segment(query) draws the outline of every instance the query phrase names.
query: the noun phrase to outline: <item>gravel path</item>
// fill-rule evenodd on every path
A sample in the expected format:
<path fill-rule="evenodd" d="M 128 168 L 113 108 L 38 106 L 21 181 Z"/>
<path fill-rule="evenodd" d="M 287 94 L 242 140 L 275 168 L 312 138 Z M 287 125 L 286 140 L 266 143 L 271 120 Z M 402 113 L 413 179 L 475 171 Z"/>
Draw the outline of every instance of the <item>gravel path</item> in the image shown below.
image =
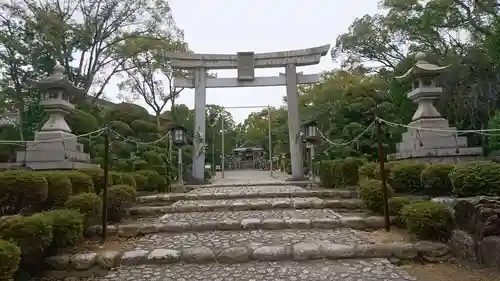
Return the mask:
<path fill-rule="evenodd" d="M 325 260 L 306 262 L 254 262 L 228 265 L 224 264 L 206 264 L 202 265 L 192 264 L 177 264 L 169 266 L 150 266 L 122 267 L 100 279 L 102 281 L 134 281 L 138 280 L 159 281 L 192 281 L 196 280 L 205 281 L 259 281 L 263 280 L 276 281 L 318 281 L 322 280 L 329 281 L 402 281 L 416 280 L 404 271 L 397 268 L 384 259 L 368 259 L 364 260 L 355 260 L 337 261 Z"/>
<path fill-rule="evenodd" d="M 228 219 L 240 220 L 250 218 L 255 218 L 262 219 L 266 218 L 283 219 L 289 219 L 296 218 L 300 219 L 323 218 L 338 218 L 339 214 L 327 209 L 272 209 L 274 210 L 256 211 L 238 211 L 204 212 L 180 213 L 170 213 L 163 216 L 161 220 L 162 222 L 175 221 L 194 223 L 205 221 L 220 221 Z"/>
<path fill-rule="evenodd" d="M 303 262 L 284 261 L 280 262 L 254 262 L 231 264 L 210 263 L 206 264 L 187 264 L 123 266 L 101 278 L 92 279 L 94 281 L 134 281 L 138 280 L 157 281 L 224 281 L 228 280 L 235 281 L 314 281 L 320 280 L 341 281 L 395 281 L 416 280 L 403 270 L 394 266 L 384 259 L 319 260 Z M 274 244 L 289 245 L 301 242 L 327 242 L 350 245 L 369 243 L 350 229 L 286 229 L 284 230 L 259 230 L 211 231 L 180 233 L 160 233 L 147 235 L 132 243 L 131 248 L 142 249 L 164 248 L 177 249 L 188 247 L 204 246 L 216 250 L 220 250 L 231 247 L 245 246 L 249 247 Z M 257 204 L 265 202 L 276 204 L 276 209 L 261 211 L 234 211 L 173 213 L 164 215 L 161 220 L 166 222 L 175 221 L 194 223 L 204 221 L 240 220 L 247 218 L 263 219 L 268 218 L 282 219 L 303 218 L 339 218 L 339 214 L 327 209 L 280 209 L 281 203 L 310 202 L 320 202 L 324 200 L 315 198 L 259 198 L 220 200 L 192 200 L 178 201 L 173 205 L 180 206 L 186 205 Z M 191 191 L 193 193 L 240 193 L 287 192 L 303 190 L 301 187 L 284 186 L 252 186 L 206 187 Z M 271 182 L 279 181 L 269 177 L 269 172 L 246 171 L 241 173 L 231 172 L 226 174 L 227 179 L 220 179 L 215 182 L 221 184 L 233 183 L 237 184 Z"/>
<path fill-rule="evenodd" d="M 261 230 L 239 231 L 219 231 L 195 232 L 175 234 L 167 233 L 152 234 L 145 236 L 134 243 L 135 248 L 148 250 L 158 248 L 179 249 L 185 247 L 192 247 L 203 246 L 219 250 L 232 247 L 252 245 L 254 247 L 266 245 L 290 245 L 302 242 L 329 242 L 337 244 L 346 244 L 367 243 L 361 238 L 356 236 L 353 230 L 347 229 L 337 229 L 333 230 L 323 229 L 287 229 L 285 230 Z"/>

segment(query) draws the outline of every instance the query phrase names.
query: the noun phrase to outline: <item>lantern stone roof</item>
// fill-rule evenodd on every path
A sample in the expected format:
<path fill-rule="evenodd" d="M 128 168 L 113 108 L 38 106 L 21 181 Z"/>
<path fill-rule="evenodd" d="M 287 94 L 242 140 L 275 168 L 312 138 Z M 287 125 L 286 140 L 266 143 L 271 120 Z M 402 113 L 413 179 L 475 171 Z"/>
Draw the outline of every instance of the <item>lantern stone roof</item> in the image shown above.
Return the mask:
<path fill-rule="evenodd" d="M 407 71 L 403 75 L 395 77 L 396 79 L 400 80 L 417 76 L 433 74 L 438 75 L 448 69 L 451 65 L 444 66 L 440 66 L 430 63 L 426 59 L 426 54 L 421 52 L 420 52 L 415 55 L 415 58 L 417 61 L 414 66 Z"/>
<path fill-rule="evenodd" d="M 41 90 L 56 90 L 58 89 L 66 91 L 67 94 L 72 95 L 84 95 L 85 91 L 84 89 L 75 86 L 68 80 L 66 75 L 64 75 L 66 69 L 57 61 L 53 69 L 53 74 L 45 78 L 38 80 L 33 80 L 29 79 L 29 83 Z"/>

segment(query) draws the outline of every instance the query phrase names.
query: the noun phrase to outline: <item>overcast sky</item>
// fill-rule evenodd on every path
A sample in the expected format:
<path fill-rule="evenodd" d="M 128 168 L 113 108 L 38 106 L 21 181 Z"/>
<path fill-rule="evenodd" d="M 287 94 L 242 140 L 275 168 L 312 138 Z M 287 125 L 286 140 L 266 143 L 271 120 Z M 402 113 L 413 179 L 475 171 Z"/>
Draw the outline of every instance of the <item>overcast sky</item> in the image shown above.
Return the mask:
<path fill-rule="evenodd" d="M 350 0 L 346 1 L 334 0 L 256 0 L 249 1 L 240 0 L 169 0 L 175 20 L 180 28 L 185 31 L 185 39 L 193 51 L 199 53 L 216 53 L 233 54 L 239 51 L 270 52 L 314 47 L 326 44 L 334 44 L 336 37 L 345 32 L 354 19 L 365 14 L 372 14 L 376 12 L 378 0 Z M 278 87 L 242 88 L 207 89 L 207 104 L 215 104 L 227 107 L 242 106 L 278 106 L 282 104 L 282 98 L 285 94 L 285 86 Z M 328 55 L 322 59 L 320 65 L 297 68 L 305 73 L 316 73 L 338 67 Z M 194 90 L 184 90 L 177 102 L 186 104 L 190 108 L 194 108 Z M 241 123 L 250 113 L 261 109 L 229 109 L 235 120 Z M 267 76 L 277 75 L 285 69 L 256 69 L 256 75 Z M 235 77 L 236 71 L 217 71 L 219 77 Z"/>

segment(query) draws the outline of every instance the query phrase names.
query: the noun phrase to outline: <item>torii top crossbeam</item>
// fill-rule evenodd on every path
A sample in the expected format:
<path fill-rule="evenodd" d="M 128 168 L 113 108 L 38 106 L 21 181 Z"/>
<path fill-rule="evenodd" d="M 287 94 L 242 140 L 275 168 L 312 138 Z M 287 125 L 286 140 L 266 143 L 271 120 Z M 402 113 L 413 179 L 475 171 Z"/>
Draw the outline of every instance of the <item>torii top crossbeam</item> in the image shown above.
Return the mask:
<path fill-rule="evenodd" d="M 235 69 L 242 64 L 242 60 L 245 60 L 245 63 L 252 61 L 254 68 L 269 68 L 282 67 L 289 64 L 293 64 L 297 66 L 304 66 L 318 64 L 322 56 L 325 56 L 330 48 L 330 44 L 311 48 L 286 51 L 277 52 L 261 53 L 254 54 L 253 52 L 240 52 L 236 54 L 200 54 L 190 53 L 168 52 L 166 54 L 170 61 L 170 65 L 174 68 L 185 69 L 197 68 L 202 67 L 206 69 Z"/>

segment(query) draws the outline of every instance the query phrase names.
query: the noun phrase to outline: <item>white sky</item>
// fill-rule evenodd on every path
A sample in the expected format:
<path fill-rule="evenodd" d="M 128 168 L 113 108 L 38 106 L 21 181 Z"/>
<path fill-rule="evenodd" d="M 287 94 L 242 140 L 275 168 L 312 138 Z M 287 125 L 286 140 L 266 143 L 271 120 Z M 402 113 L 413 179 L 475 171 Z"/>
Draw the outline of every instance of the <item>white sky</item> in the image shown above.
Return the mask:
<path fill-rule="evenodd" d="M 235 53 L 239 51 L 269 52 L 313 47 L 328 44 L 334 45 L 336 37 L 345 32 L 354 19 L 365 14 L 374 14 L 377 10 L 378 0 L 351 0 L 347 1 L 335 0 L 254 0 L 250 1 L 238 0 L 169 0 L 177 25 L 185 31 L 185 39 L 193 51 L 199 53 Z M 277 87 L 241 88 L 207 89 L 207 104 L 215 104 L 227 107 L 242 106 L 278 106 L 282 104 L 282 97 L 286 94 L 284 87 Z M 305 73 L 317 73 L 339 67 L 331 59 L 329 54 L 321 60 L 320 65 L 298 68 Z M 260 109 L 228 109 L 236 122 L 241 122 L 253 111 L 260 111 Z M 194 90 L 185 89 L 176 103 L 184 103 L 190 108 L 194 108 Z M 277 75 L 285 69 L 256 69 L 256 75 L 265 76 L 272 76 Z M 218 77 L 236 77 L 236 70 L 217 71 Z M 117 95 L 117 87 L 111 86 L 106 89 L 106 96 L 110 98 Z"/>

